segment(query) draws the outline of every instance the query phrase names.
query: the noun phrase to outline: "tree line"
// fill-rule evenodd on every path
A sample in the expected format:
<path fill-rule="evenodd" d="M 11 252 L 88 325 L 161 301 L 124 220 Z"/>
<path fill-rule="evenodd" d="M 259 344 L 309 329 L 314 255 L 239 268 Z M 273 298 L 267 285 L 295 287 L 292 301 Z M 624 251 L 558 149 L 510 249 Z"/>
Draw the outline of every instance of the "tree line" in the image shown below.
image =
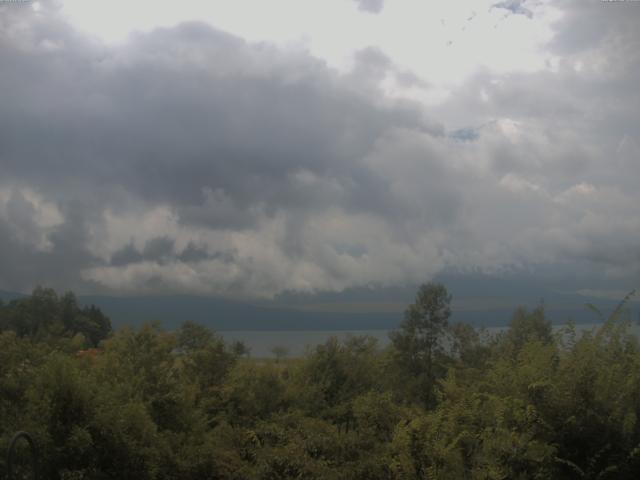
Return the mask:
<path fill-rule="evenodd" d="M 493 336 L 464 324 L 449 324 L 451 296 L 443 285 L 430 283 L 421 286 L 388 347 L 380 348 L 372 337 L 331 338 L 300 358 L 252 359 L 242 344 L 228 342 L 202 325 L 187 321 L 176 331 L 165 331 L 156 323 L 113 331 L 107 317 L 95 307 L 79 307 L 72 293 L 59 296 L 51 289 L 37 288 L 30 297 L 0 305 L 0 448 L 6 448 L 12 432 L 27 429 L 37 441 L 41 454 L 42 478 L 66 480 L 99 479 L 545 479 L 632 479 L 640 474 L 640 346 L 621 307 L 601 325 L 580 336 L 572 325 L 554 333 L 542 305 L 532 310 L 517 308 L 507 329 Z"/>

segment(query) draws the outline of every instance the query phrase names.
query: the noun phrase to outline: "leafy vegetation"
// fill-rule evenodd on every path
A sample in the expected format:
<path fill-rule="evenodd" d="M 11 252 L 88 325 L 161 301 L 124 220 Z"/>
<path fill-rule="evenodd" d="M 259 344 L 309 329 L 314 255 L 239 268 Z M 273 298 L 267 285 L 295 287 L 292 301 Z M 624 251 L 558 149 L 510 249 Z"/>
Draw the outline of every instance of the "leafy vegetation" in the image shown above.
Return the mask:
<path fill-rule="evenodd" d="M 555 335 L 542 306 L 532 311 L 517 309 L 508 330 L 492 337 L 463 324 L 448 325 L 450 296 L 442 285 L 427 284 L 420 288 L 390 346 L 382 350 L 371 337 L 354 337 L 341 342 L 333 337 L 301 358 L 287 358 L 285 351 L 274 352 L 276 359 L 251 359 L 241 344 L 231 345 L 201 325 L 187 322 L 176 332 L 163 331 L 157 323 L 111 333 L 108 319 L 96 308 L 80 308 L 71 293 L 58 297 L 52 290 L 37 288 L 31 297 L 0 306 L 0 447 L 6 448 L 12 432 L 26 428 L 37 439 L 42 455 L 43 478 L 54 479 L 485 479 L 632 479 L 640 473 L 640 346 L 620 308 L 596 330 L 579 336 L 571 325 Z"/>

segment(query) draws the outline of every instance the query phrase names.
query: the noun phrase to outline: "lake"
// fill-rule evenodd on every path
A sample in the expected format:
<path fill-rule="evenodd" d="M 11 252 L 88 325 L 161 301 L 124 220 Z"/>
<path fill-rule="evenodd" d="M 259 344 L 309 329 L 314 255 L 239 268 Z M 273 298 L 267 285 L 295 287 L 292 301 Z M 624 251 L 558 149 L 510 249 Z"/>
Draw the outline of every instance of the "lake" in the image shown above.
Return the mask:
<path fill-rule="evenodd" d="M 389 344 L 389 330 L 358 330 L 348 331 L 323 330 L 319 331 L 227 331 L 217 332 L 228 341 L 242 341 L 250 348 L 252 357 L 273 357 L 272 349 L 277 346 L 288 348 L 288 356 L 294 357 L 303 355 L 308 348 L 312 348 L 323 343 L 333 335 L 343 340 L 350 335 L 355 336 L 367 335 L 376 338 L 381 348 Z M 589 324 L 576 324 L 576 332 L 582 332 L 590 330 L 600 325 L 591 323 Z M 490 333 L 496 333 L 507 328 L 505 327 L 489 327 L 484 330 Z M 640 326 L 633 324 L 631 329 L 636 335 L 640 335 Z M 557 330 L 566 326 L 564 325 L 554 325 L 552 329 Z"/>

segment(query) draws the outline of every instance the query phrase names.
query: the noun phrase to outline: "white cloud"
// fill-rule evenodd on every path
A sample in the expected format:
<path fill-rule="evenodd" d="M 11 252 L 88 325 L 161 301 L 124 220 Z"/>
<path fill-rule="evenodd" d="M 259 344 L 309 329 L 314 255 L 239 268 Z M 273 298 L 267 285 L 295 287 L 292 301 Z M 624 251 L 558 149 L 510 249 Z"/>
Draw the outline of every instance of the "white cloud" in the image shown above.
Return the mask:
<path fill-rule="evenodd" d="M 467 76 L 481 69 L 502 73 L 510 71 L 533 71 L 547 68 L 547 64 L 554 57 L 539 47 L 551 39 L 553 22 L 561 15 L 552 1 L 538 2 L 530 7 L 535 10 L 535 22 L 519 14 L 507 18 L 497 9 L 491 8 L 494 2 L 490 0 L 470 0 L 451 2 L 390 2 L 381 10 L 382 0 L 359 1 L 362 9 L 380 12 L 376 15 L 362 15 L 345 0 L 328 0 L 321 2 L 309 0 L 276 0 L 269 2 L 238 0 L 233 2 L 186 0 L 177 3 L 140 0 L 134 3 L 116 0 L 107 3 L 97 0 L 63 0 L 64 11 L 75 25 L 108 40 L 122 43 L 132 31 L 149 31 L 154 28 L 174 26 L 180 22 L 198 20 L 255 42 L 270 42 L 281 47 L 307 50 L 342 71 L 347 71 L 355 52 L 369 46 L 376 46 L 389 54 L 393 61 L 443 89 L 440 96 L 426 96 L 419 92 L 408 92 L 412 97 L 431 102 L 439 100 Z"/>
<path fill-rule="evenodd" d="M 5 187 L 0 189 L 0 219 L 10 225 L 17 241 L 32 246 L 39 251 L 46 252 L 51 250 L 52 245 L 48 238 L 48 234 L 64 223 L 64 218 L 55 204 L 46 200 L 39 194 L 28 188 Z"/>

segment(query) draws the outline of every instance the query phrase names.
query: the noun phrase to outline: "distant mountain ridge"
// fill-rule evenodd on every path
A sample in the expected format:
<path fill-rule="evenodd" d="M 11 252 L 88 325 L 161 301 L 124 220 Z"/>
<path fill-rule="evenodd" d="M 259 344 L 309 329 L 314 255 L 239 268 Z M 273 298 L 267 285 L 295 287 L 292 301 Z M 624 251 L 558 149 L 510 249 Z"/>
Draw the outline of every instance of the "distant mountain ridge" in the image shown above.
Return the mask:
<path fill-rule="evenodd" d="M 0 290 L 0 301 L 7 302 L 18 299 L 26 297 L 27 295 L 21 293 L 6 291 Z"/>
<path fill-rule="evenodd" d="M 167 328 L 174 328 L 186 320 L 196 321 L 218 331 L 249 330 L 319 330 L 384 329 L 395 328 L 401 318 L 397 314 L 386 312 L 381 313 L 307 312 L 275 305 L 258 305 L 209 297 L 167 295 L 165 296 L 133 297 L 82 296 L 78 298 L 82 304 L 94 304 L 110 316 L 115 326 L 122 325 L 138 325 L 147 321 L 159 320 Z"/>
<path fill-rule="evenodd" d="M 121 297 L 101 295 L 78 295 L 79 303 L 83 305 L 96 305 L 111 318 L 114 327 L 137 326 L 150 321 L 159 321 L 167 329 L 174 329 L 187 319 L 203 324 L 217 331 L 277 331 L 298 330 L 302 331 L 325 330 L 387 330 L 396 328 L 402 320 L 404 310 L 413 300 L 413 288 L 394 288 L 379 295 L 366 289 L 341 294 L 299 295 L 282 296 L 273 301 L 245 302 L 212 297 L 184 295 L 166 295 Z M 519 295 L 514 291 L 508 292 L 508 296 L 500 297 L 500 288 L 486 289 L 473 295 L 473 288 L 451 288 L 454 297 L 452 307 L 452 321 L 487 327 L 507 325 L 515 308 L 521 305 L 531 308 L 535 307 L 542 296 Z M 605 315 L 612 311 L 618 301 L 573 294 L 565 294 L 547 291 L 543 292 L 546 314 L 555 324 L 562 324 L 571 318 L 577 323 L 596 323 L 599 318 L 585 307 L 585 303 L 594 303 Z M 0 300 L 6 302 L 24 297 L 21 293 L 0 291 Z M 639 319 L 638 302 L 630 304 L 633 319 Z"/>

